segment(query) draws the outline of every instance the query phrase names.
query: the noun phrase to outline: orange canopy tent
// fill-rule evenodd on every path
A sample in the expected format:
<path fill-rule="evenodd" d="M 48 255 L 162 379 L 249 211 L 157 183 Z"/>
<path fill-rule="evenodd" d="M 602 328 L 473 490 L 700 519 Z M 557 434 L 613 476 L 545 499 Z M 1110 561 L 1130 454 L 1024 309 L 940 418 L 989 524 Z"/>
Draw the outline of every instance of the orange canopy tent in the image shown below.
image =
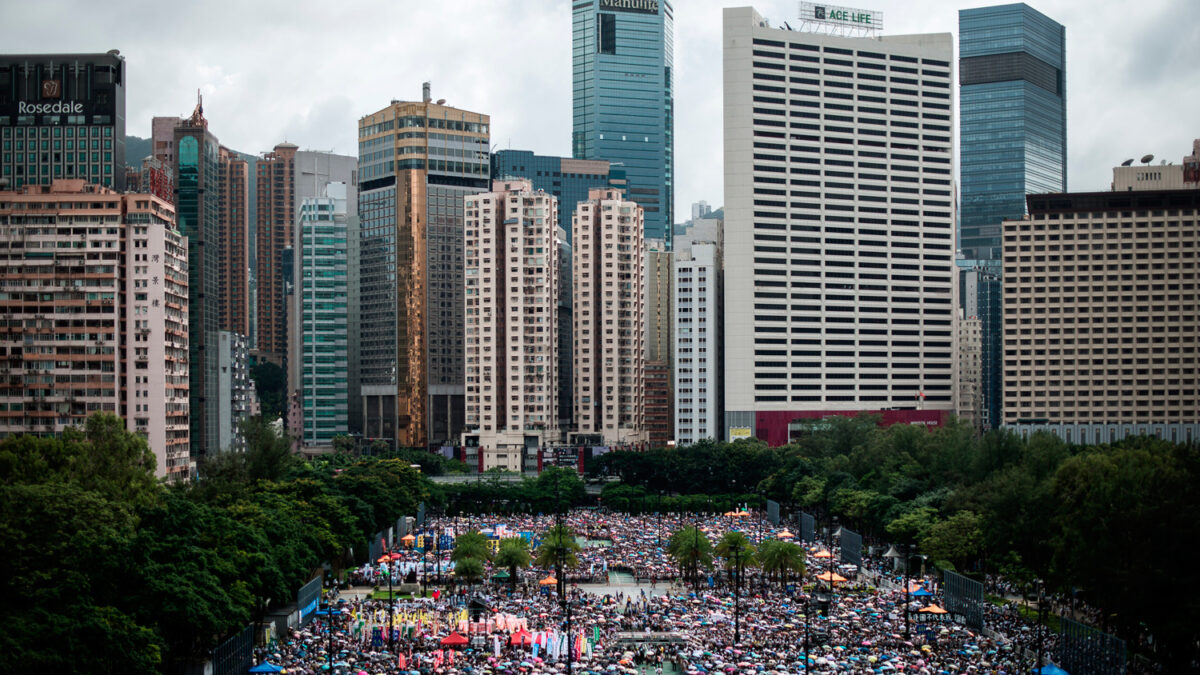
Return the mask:
<path fill-rule="evenodd" d="M 408 534 L 400 539 L 405 548 L 411 548 L 416 540 L 415 536 L 411 534 Z"/>
<path fill-rule="evenodd" d="M 937 605 L 930 605 L 919 610 L 920 613 L 943 614 L 949 613 L 945 609 Z"/>
<path fill-rule="evenodd" d="M 795 535 L 789 531 L 785 529 L 776 536 L 780 539 L 792 539 Z"/>
<path fill-rule="evenodd" d="M 557 584 L 557 579 L 552 576 L 548 576 L 540 580 L 539 584 L 543 586 L 548 586 Z"/>
<path fill-rule="evenodd" d="M 825 559 L 826 558 L 831 558 L 832 556 L 831 552 L 827 550 L 822 550 L 818 552 L 812 557 Z"/>
<path fill-rule="evenodd" d="M 836 573 L 826 572 L 818 575 L 816 578 L 823 581 L 831 581 L 835 583 L 848 581 L 847 579 Z"/>

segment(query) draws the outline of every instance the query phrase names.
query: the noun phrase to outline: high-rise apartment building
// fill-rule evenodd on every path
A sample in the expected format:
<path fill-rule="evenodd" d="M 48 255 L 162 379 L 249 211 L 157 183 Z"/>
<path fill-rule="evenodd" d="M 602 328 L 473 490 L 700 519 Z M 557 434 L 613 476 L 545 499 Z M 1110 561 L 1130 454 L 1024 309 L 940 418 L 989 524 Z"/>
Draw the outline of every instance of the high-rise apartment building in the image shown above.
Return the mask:
<path fill-rule="evenodd" d="M 954 262 L 953 44 L 950 34 L 854 37 L 772 28 L 750 7 L 724 10 L 725 276 L 725 437 L 757 436 L 773 445 L 788 443 L 795 420 L 878 410 L 887 422 L 941 423 L 952 409 Z"/>
<path fill-rule="evenodd" d="M 172 159 L 176 196 L 175 205 L 179 229 L 188 241 L 190 401 L 192 455 L 198 457 L 228 449 L 222 445 L 221 420 L 224 414 L 221 402 L 219 352 L 219 331 L 226 330 L 245 335 L 248 325 L 248 166 L 238 154 L 222 147 L 209 128 L 199 101 L 192 115 L 175 121 L 170 146 L 159 138 L 154 140 L 156 157 Z M 155 118 L 155 131 L 166 126 L 168 118 Z"/>
<path fill-rule="evenodd" d="M 250 416 L 251 404 L 254 392 L 249 373 L 249 357 L 248 342 L 245 336 L 234 331 L 220 330 L 218 334 L 218 447 L 223 451 L 245 451 L 245 441 L 240 432 L 241 424 Z"/>
<path fill-rule="evenodd" d="M 573 3 L 573 118 L 572 155 L 580 159 L 604 159 L 624 168 L 628 182 L 627 198 L 643 206 L 646 238 L 665 240 L 669 250 L 672 236 L 674 167 L 673 148 L 673 7 L 668 0 L 581 0 Z"/>
<path fill-rule="evenodd" d="M 489 117 L 432 102 L 427 83 L 422 102 L 396 102 L 359 120 L 359 180 L 361 320 L 361 382 L 365 438 L 382 438 L 400 446 L 419 447 L 457 443 L 464 426 L 463 343 L 464 290 L 463 257 L 465 197 L 489 189 Z"/>
<path fill-rule="evenodd" d="M 963 310 L 959 310 L 957 325 L 955 415 L 959 421 L 978 431 L 982 430 L 982 412 L 983 406 L 981 373 L 982 363 L 982 321 L 977 318 L 966 318 Z"/>
<path fill-rule="evenodd" d="M 645 387 L 646 423 L 651 447 L 666 447 L 674 437 L 673 352 L 673 300 L 672 295 L 673 253 L 666 249 L 665 241 L 649 239 L 647 243 L 646 260 L 646 343 L 647 347 Z"/>
<path fill-rule="evenodd" d="M 723 224 L 721 220 L 700 218 L 675 240 L 673 293 L 675 325 L 674 376 L 674 435 L 678 445 L 689 445 L 708 438 L 717 439 L 722 437 L 723 411 L 723 270 L 722 265 L 723 243 Z"/>
<path fill-rule="evenodd" d="M 1001 423 L 1003 360 L 1001 221 L 1025 214 L 1025 194 L 1059 192 L 1066 190 L 1066 60 L 1065 27 L 1023 3 L 959 10 L 961 208 L 958 245 L 963 259 L 959 265 L 975 278 L 969 281 L 979 296 L 973 299 L 977 312 L 966 315 L 981 320 L 983 427 L 992 429 Z M 970 303 L 964 289 L 961 298 L 964 308 Z"/>
<path fill-rule="evenodd" d="M 1004 221 L 1004 427 L 1025 434 L 1040 430 L 1054 432 L 1069 443 L 1110 443 L 1131 435 L 1153 435 L 1176 443 L 1200 441 L 1200 273 L 1195 262 L 1200 255 L 1200 189 L 1030 195 L 1025 219 Z"/>
<path fill-rule="evenodd" d="M 465 345 L 466 426 L 462 445 L 478 447 L 484 469 L 500 467 L 517 472 L 523 469 L 526 452 L 535 456 L 538 449 L 559 440 L 558 415 L 558 330 L 559 263 L 557 198 L 542 191 L 535 191 L 528 180 L 496 180 L 491 192 L 466 197 L 465 235 Z"/>
<path fill-rule="evenodd" d="M 645 308 L 646 296 L 644 267 L 646 258 L 642 208 L 615 189 L 593 189 L 587 202 L 577 205 L 573 222 L 573 363 L 575 420 L 578 440 L 596 445 L 644 447 L 648 439 L 645 423 Z"/>
<path fill-rule="evenodd" d="M 573 429 L 573 379 L 571 375 L 573 362 L 573 303 L 572 264 L 573 254 L 566 230 L 560 226 L 556 231 L 556 239 L 558 248 L 559 282 L 558 305 L 558 366 L 559 372 L 558 383 L 559 389 L 558 402 L 559 428 L 562 433 Z"/>
<path fill-rule="evenodd" d="M 13 189 L 28 184 L 48 185 L 54 180 L 77 179 L 121 190 L 125 190 L 125 61 L 116 49 L 104 54 L 64 54 L 0 55 L 0 178 L 7 178 Z"/>
<path fill-rule="evenodd" d="M 55 434 L 70 426 L 82 426 L 90 414 L 107 411 L 125 418 L 127 427 L 144 435 L 156 459 L 156 476 L 189 479 L 195 469 L 189 455 L 187 244 L 175 226 L 175 214 L 171 204 L 150 194 L 123 194 L 77 179 L 7 190 L 0 179 L 0 309 L 0 436 L 22 433 Z"/>
<path fill-rule="evenodd" d="M 348 345 L 350 328 L 348 324 L 348 186 L 344 183 L 329 183 L 322 197 L 307 198 L 301 203 L 294 248 L 294 295 L 289 315 L 293 324 L 290 331 L 289 392 L 298 392 L 301 409 L 299 441 L 306 446 L 330 446 L 335 435 L 348 433 L 349 413 Z"/>

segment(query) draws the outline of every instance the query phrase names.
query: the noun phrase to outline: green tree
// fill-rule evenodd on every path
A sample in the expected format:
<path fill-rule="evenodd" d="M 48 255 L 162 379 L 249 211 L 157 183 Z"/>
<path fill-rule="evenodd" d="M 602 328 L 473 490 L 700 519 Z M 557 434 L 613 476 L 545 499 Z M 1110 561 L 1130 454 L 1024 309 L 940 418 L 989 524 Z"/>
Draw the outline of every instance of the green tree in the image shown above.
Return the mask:
<path fill-rule="evenodd" d="M 776 540 L 769 540 L 762 543 L 758 550 L 757 556 L 765 575 L 777 577 L 785 590 L 789 580 L 789 574 L 793 573 L 798 577 L 803 577 L 806 570 L 806 557 L 805 550 L 799 545 L 792 542 Z"/>
<path fill-rule="evenodd" d="M 700 568 L 711 569 L 713 557 L 713 546 L 706 533 L 696 526 L 687 526 L 672 533 L 668 543 L 667 552 L 680 568 L 681 575 L 686 579 L 691 579 L 694 589 L 699 590 Z"/>
<path fill-rule="evenodd" d="M 976 555 L 980 550 L 982 539 L 980 528 L 980 519 L 975 513 L 968 511 L 960 511 L 944 521 L 936 522 L 930 526 L 919 539 L 920 548 L 936 563 L 940 561 L 947 561 L 953 564 L 960 569 L 966 561 Z"/>
<path fill-rule="evenodd" d="M 457 562 L 469 560 L 487 561 L 490 557 L 488 539 L 477 531 L 470 531 L 456 537 L 451 555 L 451 560 Z"/>
<path fill-rule="evenodd" d="M 564 568 L 576 568 L 579 564 L 577 553 L 580 549 L 574 532 L 568 525 L 556 525 L 546 530 L 536 551 L 535 565 L 543 569 L 555 569 L 556 587 L 560 597 L 565 597 L 565 583 Z"/>
<path fill-rule="evenodd" d="M 515 590 L 519 569 L 528 568 L 531 562 L 531 556 L 528 543 L 523 537 L 515 537 L 501 540 L 498 551 L 493 561 L 494 566 L 508 569 L 510 586 Z"/>
<path fill-rule="evenodd" d="M 734 583 L 734 574 L 740 577 L 745 567 L 756 565 L 755 551 L 755 545 L 740 531 L 732 530 L 725 533 L 718 542 L 715 549 L 716 554 L 724 560 L 724 565 L 730 576 L 730 581 Z"/>
<path fill-rule="evenodd" d="M 455 578 L 464 582 L 470 585 L 476 583 L 483 577 L 484 571 L 484 566 L 482 561 L 476 558 L 471 557 L 462 559 L 456 562 L 454 572 Z"/>

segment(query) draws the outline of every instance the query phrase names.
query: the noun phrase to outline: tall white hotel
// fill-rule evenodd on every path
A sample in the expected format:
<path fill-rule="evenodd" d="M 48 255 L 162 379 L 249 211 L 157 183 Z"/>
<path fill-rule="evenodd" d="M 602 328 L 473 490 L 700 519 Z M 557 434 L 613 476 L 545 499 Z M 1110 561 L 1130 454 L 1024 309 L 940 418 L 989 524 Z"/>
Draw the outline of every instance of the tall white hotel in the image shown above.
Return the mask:
<path fill-rule="evenodd" d="M 878 410 L 886 423 L 941 424 L 953 409 L 955 176 L 952 103 L 954 50 L 950 33 L 876 37 L 869 31 L 813 21 L 829 14 L 824 7 L 801 3 L 808 15 L 795 22 L 801 30 L 772 27 L 750 7 L 724 9 L 725 285 L 725 438 L 758 437 L 773 445 L 786 444 L 805 419 Z M 849 13 L 857 21 L 870 12 Z"/>

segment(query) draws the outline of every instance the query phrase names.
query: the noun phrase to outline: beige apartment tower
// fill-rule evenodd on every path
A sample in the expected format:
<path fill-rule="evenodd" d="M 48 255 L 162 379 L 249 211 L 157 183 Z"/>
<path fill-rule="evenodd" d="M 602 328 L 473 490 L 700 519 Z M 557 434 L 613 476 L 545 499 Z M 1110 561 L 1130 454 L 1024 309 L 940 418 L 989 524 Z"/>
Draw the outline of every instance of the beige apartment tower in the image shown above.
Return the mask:
<path fill-rule="evenodd" d="M 648 440 L 645 418 L 646 303 L 645 274 L 646 247 L 643 235 L 644 223 L 642 208 L 623 197 L 620 189 L 590 189 L 588 201 L 578 203 L 573 219 L 573 363 L 575 417 L 579 442 L 618 447 L 645 447 Z"/>
<path fill-rule="evenodd" d="M 150 194 L 119 193 L 76 179 L 0 192 L 0 375 L 0 437 L 24 433 L 47 435 L 60 433 L 67 427 L 84 425 L 88 416 L 104 411 L 124 418 L 128 428 L 145 436 L 156 460 L 156 476 L 187 480 L 194 470 L 189 454 L 188 272 L 187 243 L 177 229 L 173 205 Z"/>
<path fill-rule="evenodd" d="M 1200 440 L 1200 240 L 1200 189 L 1030 195 L 1027 199 L 1029 215 L 1022 220 L 1004 221 L 1004 425 L 1024 435 L 1040 430 L 1053 432 L 1070 443 L 1094 444 L 1112 442 L 1131 435 L 1153 435 L 1175 443 Z"/>
<path fill-rule="evenodd" d="M 465 289 L 465 386 L 466 426 L 462 445 L 480 448 L 483 469 L 499 468 L 521 472 L 526 454 L 536 457 L 536 449 L 558 439 L 558 303 L 560 290 L 557 198 L 542 191 L 534 191 L 529 180 L 498 180 L 490 192 L 466 197 L 464 267 Z"/>

